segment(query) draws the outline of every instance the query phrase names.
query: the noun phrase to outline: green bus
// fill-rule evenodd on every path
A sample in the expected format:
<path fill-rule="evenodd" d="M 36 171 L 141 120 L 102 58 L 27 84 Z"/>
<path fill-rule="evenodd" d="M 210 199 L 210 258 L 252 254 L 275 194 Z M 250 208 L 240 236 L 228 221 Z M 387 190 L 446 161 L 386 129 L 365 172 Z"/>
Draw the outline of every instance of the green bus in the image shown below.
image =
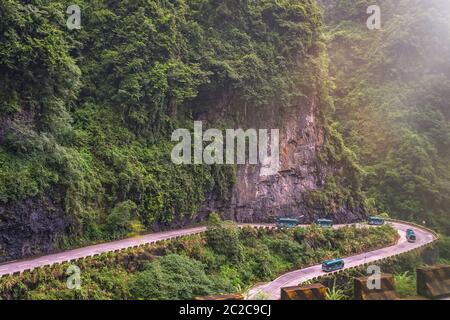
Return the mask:
<path fill-rule="evenodd" d="M 277 217 L 277 222 L 276 224 L 278 228 L 292 228 L 297 226 L 298 224 L 299 226 L 299 220 L 291 218 L 283 218 L 279 217 L 278 219 Z"/>
<path fill-rule="evenodd" d="M 343 269 L 345 265 L 344 260 L 342 259 L 335 259 L 331 260 L 328 260 L 322 263 L 322 271 L 327 272 L 331 272 Z"/>
<path fill-rule="evenodd" d="M 328 219 L 318 219 L 314 222 L 318 225 L 323 228 L 331 228 L 333 225 L 333 221 Z"/>
<path fill-rule="evenodd" d="M 415 242 L 417 238 L 413 229 L 407 229 L 406 234 L 407 241 L 413 243 Z"/>
<path fill-rule="evenodd" d="M 384 225 L 385 221 L 383 218 L 374 216 L 372 216 L 368 218 L 368 224 L 371 225 Z"/>

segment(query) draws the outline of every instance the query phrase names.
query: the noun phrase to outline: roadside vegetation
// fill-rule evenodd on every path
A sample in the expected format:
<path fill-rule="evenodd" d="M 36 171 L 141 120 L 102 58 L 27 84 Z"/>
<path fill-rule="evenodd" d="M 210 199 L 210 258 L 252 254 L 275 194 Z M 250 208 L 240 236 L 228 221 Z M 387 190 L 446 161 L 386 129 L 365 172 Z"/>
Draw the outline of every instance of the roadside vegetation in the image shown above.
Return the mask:
<path fill-rule="evenodd" d="M 417 294 L 416 279 L 415 273 L 411 273 L 410 271 L 404 271 L 406 272 L 394 275 L 395 285 L 395 290 L 399 296 L 399 297 L 404 298 L 413 296 Z"/>
<path fill-rule="evenodd" d="M 382 273 L 391 274 L 394 276 L 395 284 L 395 291 L 400 298 L 405 298 L 412 297 L 417 295 L 416 278 L 416 268 L 426 265 L 431 256 L 437 259 L 440 263 L 444 262 L 442 255 L 436 256 L 437 248 L 433 247 L 419 252 L 413 252 L 407 253 L 393 259 L 389 259 L 376 264 L 381 268 Z M 330 300 L 350 300 L 354 299 L 354 278 L 363 277 L 367 277 L 367 270 L 363 267 L 353 269 L 344 271 L 336 275 L 331 275 L 321 278 L 320 282 L 328 288 L 328 295 Z M 441 246 L 438 243 L 437 247 Z"/>
<path fill-rule="evenodd" d="M 447 264 L 450 265 L 450 237 L 446 236 L 448 237 L 443 237 L 439 240 L 438 244 L 439 256 L 439 262 L 443 264 Z"/>
<path fill-rule="evenodd" d="M 95 258 L 88 258 L 75 262 L 81 271 L 81 289 L 68 289 L 67 284 L 69 277 L 66 273 L 69 263 L 40 269 L 21 275 L 2 277 L 0 281 L 0 297 L 4 299 L 189 299 L 199 295 L 204 295 L 241 292 L 258 282 L 271 280 L 284 272 L 320 263 L 326 259 L 351 255 L 388 245 L 397 240 L 397 232 L 388 225 L 375 228 L 359 228 L 351 226 L 337 230 L 321 229 L 315 226 L 285 230 L 254 229 L 247 227 L 241 229 L 231 222 L 221 222 L 217 215 L 213 215 L 206 233 L 148 246 L 126 250 L 119 253 L 108 253 Z M 331 291 L 330 295 L 337 298 L 341 296 L 341 291 Z"/>
<path fill-rule="evenodd" d="M 342 289 L 338 289 L 336 285 L 336 283 L 335 281 L 333 285 L 331 288 L 327 288 L 326 299 L 329 300 L 345 300 L 346 298 L 344 291 Z"/>

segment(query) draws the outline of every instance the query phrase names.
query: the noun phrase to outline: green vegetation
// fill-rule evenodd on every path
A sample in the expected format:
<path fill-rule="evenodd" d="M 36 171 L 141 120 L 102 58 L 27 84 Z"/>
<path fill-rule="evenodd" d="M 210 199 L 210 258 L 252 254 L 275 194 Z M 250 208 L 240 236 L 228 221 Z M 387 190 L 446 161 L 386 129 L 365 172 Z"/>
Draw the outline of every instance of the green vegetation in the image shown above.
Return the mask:
<path fill-rule="evenodd" d="M 437 245 L 437 247 L 439 251 L 439 256 L 440 262 L 446 264 L 450 264 L 450 237 L 442 237 L 439 241 Z"/>
<path fill-rule="evenodd" d="M 7 0 L 0 3 L 0 83 L 0 168 L 0 206 L 8 206 L 29 200 L 44 199 L 53 203 L 69 223 L 61 242 L 63 247 L 122 237 L 134 232 L 192 217 L 204 202 L 207 194 L 227 201 L 234 182 L 234 168 L 227 166 L 176 166 L 170 161 L 170 133 L 177 127 L 191 127 L 193 116 L 213 107 L 230 92 L 238 98 L 230 104 L 249 105 L 265 108 L 276 104 L 281 109 L 320 90 L 322 83 L 320 55 L 323 51 L 322 22 L 319 7 L 312 1 L 212 1 L 208 0 L 146 1 L 76 0 L 82 11 L 82 29 L 69 31 L 66 26 L 66 2 L 50 0 L 21 1 Z M 50 216 L 55 213 L 45 205 L 41 210 Z"/>
<path fill-rule="evenodd" d="M 368 0 L 319 0 L 324 12 L 314 0 L 157 0 L 74 0 L 82 9 L 82 29 L 69 31 L 66 26 L 66 2 L 50 0 L 2 0 L 0 10 L 0 226 L 16 223 L 16 210 L 62 218 L 61 234 L 48 235 L 62 248 L 133 235 L 145 230 L 191 220 L 208 198 L 229 201 L 235 178 L 234 166 L 175 165 L 170 160 L 171 134 L 176 127 L 191 128 L 193 121 L 226 104 L 234 118 L 242 106 L 281 115 L 288 107 L 317 104 L 317 125 L 325 132 L 324 144 L 314 165 L 328 173 L 321 178 L 323 188 L 303 193 L 313 211 L 332 213 L 340 209 L 372 214 L 388 212 L 392 217 L 424 223 L 448 236 L 450 199 L 450 10 L 447 0 L 381 0 L 383 30 L 370 32 L 366 27 Z M 167 243 L 81 261 L 83 287 L 79 290 L 67 290 L 65 270 L 68 264 L 0 279 L 0 297 L 7 299 L 182 299 L 199 295 L 243 291 L 255 282 L 269 280 L 284 272 L 320 262 L 325 259 L 358 253 L 391 243 L 398 234 L 388 226 L 366 229 L 350 227 L 337 230 L 315 228 L 269 231 L 242 229 L 213 215 L 207 233 Z M 413 291 L 411 270 L 418 260 L 408 255 L 399 266 L 387 265 L 398 278 L 398 292 L 405 296 Z M 329 299 L 350 298 L 352 289 L 338 279 L 329 290 Z M 444 264 L 450 262 L 450 239 L 444 236 L 438 244 Z M 216 127 L 235 119 L 220 119 Z M 349 270 L 342 279 L 358 272 Z M 2 257 L 6 248 L 0 246 Z"/>
<path fill-rule="evenodd" d="M 144 266 L 143 270 L 134 276 L 130 285 L 130 291 L 131 297 L 143 299 L 172 300 L 170 299 L 192 299 L 192 297 L 199 295 L 205 295 L 217 292 L 222 292 L 232 289 L 224 279 L 208 276 L 205 272 L 206 266 L 200 262 L 177 254 L 170 254 Z"/>
<path fill-rule="evenodd" d="M 346 297 L 342 289 L 337 289 L 336 284 L 335 282 L 331 288 L 327 288 L 326 299 L 329 300 L 344 300 Z"/>
<path fill-rule="evenodd" d="M 410 274 L 409 271 L 407 271 L 401 274 L 394 275 L 395 285 L 395 290 L 401 298 L 409 297 L 413 296 L 417 294 L 416 281 L 415 274 L 413 275 Z"/>
<path fill-rule="evenodd" d="M 369 203 L 379 212 L 390 212 L 393 217 L 427 224 L 443 233 L 450 234 L 449 213 L 450 203 L 450 116 L 448 103 L 450 94 L 450 8 L 446 0 L 415 1 L 382 0 L 376 3 L 381 6 L 382 30 L 371 31 L 366 26 L 367 15 L 366 10 L 373 2 L 364 0 L 319 0 L 324 7 L 325 21 L 329 38 L 330 74 L 336 80 L 332 95 L 336 111 L 334 115 L 338 123 L 335 128 L 343 135 L 345 144 L 352 152 L 355 160 L 362 170 L 362 189 L 367 195 Z"/>
<path fill-rule="evenodd" d="M 341 208 L 356 208 L 366 213 L 389 212 L 395 217 L 410 219 L 448 232 L 449 180 L 448 68 L 449 43 L 448 8 L 441 0 L 425 2 L 410 0 L 399 6 L 392 0 L 382 0 L 383 30 L 375 33 L 365 27 L 367 1 L 318 1 L 324 8 L 324 20 L 316 1 L 243 1 L 180 0 L 140 1 L 78 0 L 83 16 L 81 30 L 67 30 L 64 1 L 33 0 L 24 5 L 15 0 L 1 2 L 0 95 L 0 202 L 3 207 L 41 198 L 52 202 L 69 223 L 60 242 L 63 247 L 122 237 L 158 225 L 162 226 L 193 217 L 208 196 L 228 200 L 234 181 L 234 168 L 229 166 L 175 166 L 170 159 L 170 133 L 177 127 L 191 127 L 192 119 L 214 107 L 227 96 L 237 97 L 228 101 L 232 109 L 247 104 L 262 110 L 276 107 L 279 115 L 286 108 L 314 98 L 320 103 L 319 120 L 326 134 L 318 165 L 330 167 L 331 174 L 325 177 L 323 189 L 307 192 L 310 208 L 325 208 L 328 213 Z M 42 211 L 51 216 L 54 209 L 43 206 Z"/>
<path fill-rule="evenodd" d="M 128 250 L 118 253 L 108 253 L 95 258 L 88 258 L 75 262 L 81 269 L 82 284 L 80 289 L 68 290 L 66 283 L 68 277 L 65 273 L 69 263 L 40 269 L 21 275 L 0 278 L 0 297 L 4 299 L 188 299 L 200 295 L 241 292 L 257 282 L 270 280 L 287 271 L 312 265 L 337 256 L 342 257 L 389 245 L 397 240 L 397 233 L 392 227 L 366 228 L 346 227 L 338 230 L 322 229 L 313 226 L 305 229 L 279 230 L 254 229 L 249 227 L 241 229 L 228 222 L 221 223 L 216 220 L 210 224 L 207 234 L 195 235 L 172 241 Z M 330 292 L 330 297 L 340 298 L 340 291 Z"/>

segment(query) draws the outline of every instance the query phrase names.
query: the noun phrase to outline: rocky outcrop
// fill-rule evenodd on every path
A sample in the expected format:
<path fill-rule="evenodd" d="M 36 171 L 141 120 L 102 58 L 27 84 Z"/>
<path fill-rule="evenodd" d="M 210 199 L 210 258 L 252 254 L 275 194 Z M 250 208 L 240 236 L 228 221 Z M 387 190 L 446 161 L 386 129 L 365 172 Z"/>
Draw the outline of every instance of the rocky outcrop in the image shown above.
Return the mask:
<path fill-rule="evenodd" d="M 51 252 L 55 250 L 58 237 L 62 235 L 69 224 L 69 222 L 65 216 L 61 205 L 56 201 L 48 197 L 40 197 L 38 198 L 29 198 L 23 201 L 13 203 L 0 206 L 0 263 L 7 261 Z"/>
<path fill-rule="evenodd" d="M 231 200 L 227 202 L 212 198 L 208 199 L 201 213 L 216 211 L 221 212 L 225 218 L 243 222 L 274 222 L 277 217 L 296 217 L 303 223 L 311 222 L 320 217 L 330 218 L 337 223 L 345 223 L 359 221 L 365 217 L 366 213 L 363 205 L 346 203 L 335 208 L 331 211 L 322 204 L 312 201 L 309 195 L 311 191 L 320 191 L 325 185 L 327 176 L 337 173 L 340 169 L 324 163 L 318 158 L 324 144 L 326 133 L 320 120 L 320 106 L 318 100 L 314 98 L 310 100 L 304 100 L 279 114 L 279 109 L 274 108 L 269 111 L 253 110 L 240 113 L 240 120 L 234 124 L 238 127 L 263 129 L 280 129 L 280 169 L 278 173 L 270 176 L 261 175 L 261 165 L 243 165 L 238 167 L 236 183 Z M 222 102 L 220 106 L 223 111 L 226 104 Z M 202 118 L 211 120 L 207 115 Z"/>

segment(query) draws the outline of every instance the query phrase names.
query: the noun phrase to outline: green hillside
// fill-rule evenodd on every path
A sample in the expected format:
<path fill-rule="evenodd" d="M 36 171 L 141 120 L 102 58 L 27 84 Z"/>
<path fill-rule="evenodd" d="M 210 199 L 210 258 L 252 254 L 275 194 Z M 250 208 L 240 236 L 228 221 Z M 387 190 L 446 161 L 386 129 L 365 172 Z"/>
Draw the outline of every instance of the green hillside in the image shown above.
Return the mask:
<path fill-rule="evenodd" d="M 306 61 L 314 62 L 322 47 L 322 20 L 318 6 L 312 1 L 287 1 L 277 4 L 272 1 L 210 1 L 206 0 L 184 1 L 111 1 L 103 0 L 76 1 L 82 12 L 81 30 L 67 30 L 66 2 L 61 1 L 31 0 L 22 6 L 21 1 L 7 0 L 0 3 L 0 123 L 0 205 L 3 209 L 5 228 L 20 228 L 15 224 L 7 226 L 21 212 L 35 210 L 44 216 L 64 216 L 63 221 L 47 233 L 56 232 L 64 246 L 88 241 L 121 237 L 156 225 L 161 226 L 191 218 L 211 192 L 221 199 L 227 199 L 234 180 L 234 168 L 229 166 L 174 166 L 170 159 L 172 131 L 178 127 L 191 128 L 194 113 L 207 109 L 215 103 L 213 97 L 231 90 L 243 102 L 264 108 L 275 100 L 281 109 L 293 99 L 310 94 L 321 82 L 312 65 L 305 68 Z"/>
<path fill-rule="evenodd" d="M 439 0 L 380 1 L 382 29 L 370 31 L 366 26 L 366 9 L 373 2 L 356 0 L 330 1 L 323 0 L 329 43 L 328 50 L 331 61 L 330 75 L 335 79 L 334 99 L 339 128 L 348 147 L 354 151 L 364 171 L 363 188 L 379 211 L 389 212 L 393 216 L 426 224 L 450 234 L 450 102 L 450 7 L 447 1 Z"/>

